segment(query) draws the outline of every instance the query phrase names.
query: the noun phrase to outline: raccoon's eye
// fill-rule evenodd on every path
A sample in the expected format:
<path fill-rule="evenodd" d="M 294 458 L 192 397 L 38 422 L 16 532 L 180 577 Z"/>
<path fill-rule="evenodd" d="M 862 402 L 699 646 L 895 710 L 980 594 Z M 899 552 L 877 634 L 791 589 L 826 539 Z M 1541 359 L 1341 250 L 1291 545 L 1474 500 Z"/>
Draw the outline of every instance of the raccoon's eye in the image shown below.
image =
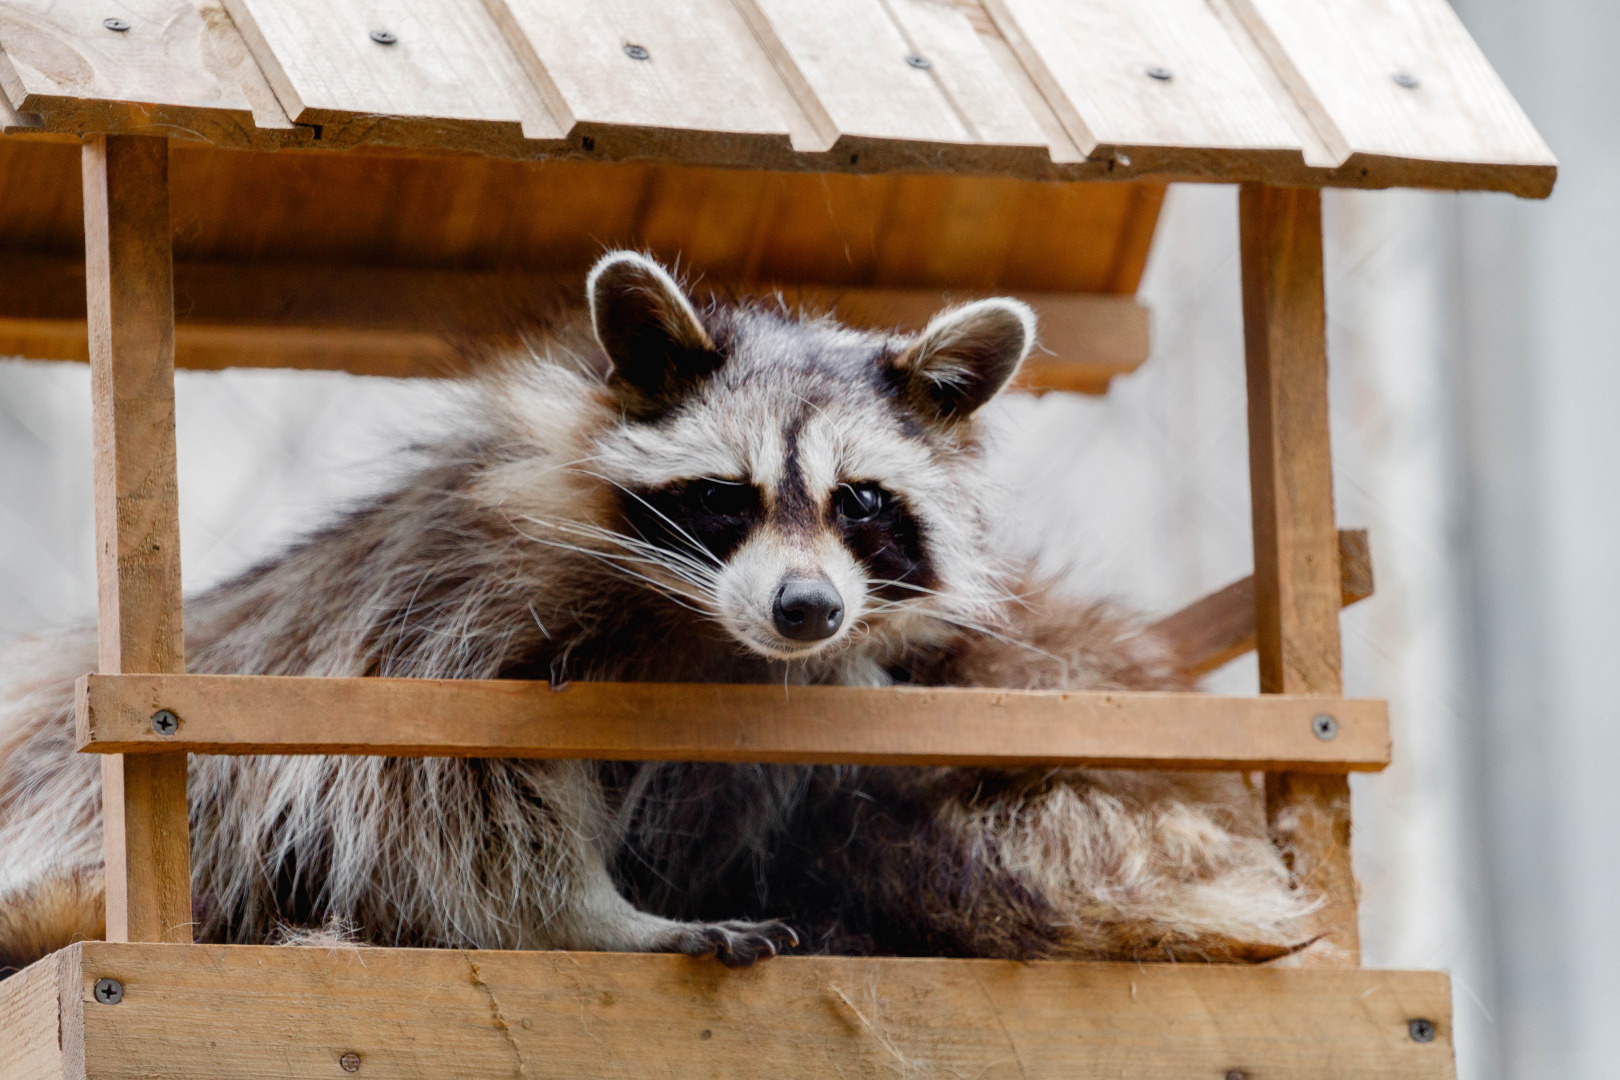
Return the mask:
<path fill-rule="evenodd" d="M 873 518 L 883 510 L 886 502 L 886 494 L 882 488 L 876 484 L 871 483 L 849 484 L 840 484 L 835 496 L 835 504 L 839 514 L 848 521 L 864 521 Z"/>
<path fill-rule="evenodd" d="M 734 482 L 715 480 L 698 480 L 691 485 L 690 496 L 704 512 L 718 516 L 729 517 L 743 517 L 758 506 L 757 491 L 752 485 Z"/>

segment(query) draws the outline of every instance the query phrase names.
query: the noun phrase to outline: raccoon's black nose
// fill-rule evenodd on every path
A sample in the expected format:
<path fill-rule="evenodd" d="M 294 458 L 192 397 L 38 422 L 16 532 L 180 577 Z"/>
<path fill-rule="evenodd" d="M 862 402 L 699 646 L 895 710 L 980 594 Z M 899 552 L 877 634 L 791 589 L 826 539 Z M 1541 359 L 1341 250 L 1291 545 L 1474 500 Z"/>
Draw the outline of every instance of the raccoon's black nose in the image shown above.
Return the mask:
<path fill-rule="evenodd" d="M 836 633 L 842 621 L 843 611 L 841 596 L 831 584 L 823 580 L 805 579 L 789 579 L 779 588 L 773 606 L 775 628 L 786 638 L 797 641 L 814 641 L 826 639 Z"/>

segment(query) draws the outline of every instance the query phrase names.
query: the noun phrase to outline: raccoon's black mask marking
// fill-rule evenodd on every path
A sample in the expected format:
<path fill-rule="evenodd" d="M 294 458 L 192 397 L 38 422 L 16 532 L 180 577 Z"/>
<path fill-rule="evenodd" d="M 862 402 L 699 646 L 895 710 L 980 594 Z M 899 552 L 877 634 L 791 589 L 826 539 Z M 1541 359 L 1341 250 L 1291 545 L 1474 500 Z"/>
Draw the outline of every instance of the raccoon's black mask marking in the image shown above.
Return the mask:
<path fill-rule="evenodd" d="M 830 521 L 842 534 L 847 547 L 867 569 L 873 594 L 885 600 L 916 598 L 921 590 L 933 589 L 937 584 L 928 556 L 922 528 L 900 497 L 884 491 L 879 485 L 846 482 L 835 491 L 828 507 Z M 863 488 L 874 493 L 878 500 L 876 507 L 861 517 L 851 511 L 869 509 L 858 500 Z"/>
<path fill-rule="evenodd" d="M 621 513 L 632 534 L 648 542 L 692 556 L 706 566 L 721 563 L 730 557 L 765 516 L 758 488 L 738 481 L 701 478 L 642 492 L 622 492 L 620 498 Z"/>

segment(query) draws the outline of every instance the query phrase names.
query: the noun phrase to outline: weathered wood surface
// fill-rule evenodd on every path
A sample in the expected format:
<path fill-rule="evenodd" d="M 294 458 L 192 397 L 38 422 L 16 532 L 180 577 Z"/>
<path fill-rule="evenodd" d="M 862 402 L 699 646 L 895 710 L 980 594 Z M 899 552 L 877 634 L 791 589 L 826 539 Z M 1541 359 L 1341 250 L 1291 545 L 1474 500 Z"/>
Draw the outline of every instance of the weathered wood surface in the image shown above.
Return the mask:
<path fill-rule="evenodd" d="M 1488 188 L 1544 197 L 1555 178 L 1555 161 L 1443 0 L 1351 0 L 1327 6 L 1266 0 L 827 0 L 814 6 L 794 0 L 620 0 L 584 5 L 548 0 L 446 0 L 380 9 L 352 0 L 140 0 L 121 8 L 128 29 L 108 30 L 105 12 L 84 0 L 20 0 L 0 12 L 0 80 L 11 128 L 73 133 L 160 130 L 235 147 L 378 145 L 527 158 L 649 159 L 782 170 L 1005 174 L 1033 179 L 1220 178 L 1287 184 Z"/>
<path fill-rule="evenodd" d="M 1240 231 L 1246 355 L 1258 653 L 1261 694 L 1338 693 L 1342 692 L 1339 620 L 1341 584 L 1333 502 L 1320 191 L 1245 185 L 1240 194 Z M 1296 875 L 1312 893 L 1328 899 L 1319 923 L 1326 935 L 1310 955 L 1317 962 L 1355 965 L 1359 960 L 1356 884 L 1350 863 L 1350 788 L 1345 777 L 1306 776 L 1280 772 L 1267 777 L 1268 820 Z"/>
<path fill-rule="evenodd" d="M 1253 575 L 1223 588 L 1154 623 L 1152 629 L 1169 644 L 1182 671 L 1195 676 L 1209 672 L 1256 648 L 1256 584 Z M 1374 594 L 1372 559 L 1366 530 L 1342 530 L 1338 531 L 1341 602 L 1346 607 Z"/>
<path fill-rule="evenodd" d="M 792 1080 L 837 1076 L 972 1077 L 1032 1080 L 1121 1075 L 1149 1080 L 1228 1076 L 1233 1070 L 1265 1080 L 1450 1080 L 1454 1075 L 1449 978 L 1441 972 L 1307 971 L 1237 966 L 785 957 L 733 972 L 712 960 L 663 955 L 219 946 L 168 946 L 84 943 L 42 961 L 80 993 L 63 1001 L 65 1028 L 86 1075 L 108 1080 L 162 1076 L 171 1080 L 262 1080 L 291 1076 L 342 1076 L 341 1057 L 355 1054 L 358 1075 L 439 1080 L 446 1076 L 603 1077 L 769 1076 Z M 102 976 L 120 979 L 125 995 L 117 1006 L 95 1002 L 91 989 Z M 1427 1044 L 1409 1037 L 1410 1020 L 1430 1019 L 1437 1033 Z"/>
<path fill-rule="evenodd" d="M 582 302 L 582 275 L 335 267 L 322 265 L 182 263 L 174 268 L 177 309 L 175 364 L 179 368 L 285 367 L 392 376 L 457 376 L 477 369 L 476 357 L 521 344 L 523 330 L 538 321 L 558 303 Z M 1149 355 L 1149 311 L 1128 295 L 1011 292 L 1033 305 L 1040 321 L 1040 347 L 1026 364 L 1018 385 L 1028 389 L 1104 392 L 1112 377 L 1135 370 Z M 72 257 L 0 255 L 0 354 L 44 359 L 87 360 L 83 264 Z M 774 286 L 769 283 L 699 281 L 696 289 L 738 297 L 777 293 L 791 306 L 832 312 L 851 325 L 878 330 L 920 330 L 942 307 L 987 295 L 983 289 L 878 289 L 858 287 Z"/>
<path fill-rule="evenodd" d="M 1317 697 L 1228 697 L 1191 693 L 1138 694 L 950 689 L 576 682 L 554 690 L 542 682 L 239 676 L 88 676 L 78 686 L 80 748 L 102 753 L 365 754 L 396 756 L 542 757 L 647 760 L 1014 766 L 1048 764 L 1214 769 L 1379 770 L 1390 760 L 1386 706 L 1380 701 Z M 1325 711 L 1339 720 L 1338 737 L 1324 742 L 1312 734 L 1311 718 Z M 150 717 L 161 708 L 180 717 L 177 735 L 155 734 Z"/>
<path fill-rule="evenodd" d="M 702 281 L 958 290 L 1134 294 L 1143 271 L 1164 191 L 1162 184 L 1053 184 L 997 177 L 938 175 L 814 175 L 665 165 L 511 161 L 485 157 L 244 153 L 176 140 L 170 152 L 175 255 L 181 269 L 180 315 L 188 315 L 184 266 L 193 263 L 329 265 L 337 267 L 585 273 L 607 245 L 644 249 Z M 78 145 L 0 138 L 0 234 L 7 257 L 25 252 L 83 257 Z"/>
<path fill-rule="evenodd" d="M 102 672 L 184 672 L 173 380 L 174 335 L 166 139 L 112 135 L 88 140 L 83 151 L 87 302 L 92 383 L 98 598 L 99 667 Z M 191 912 L 185 755 L 181 752 L 126 760 L 114 755 L 102 761 L 108 936 L 116 940 L 190 941 Z"/>
<path fill-rule="evenodd" d="M 223 144 L 271 148 L 309 140 L 310 131 L 296 129 L 287 119 L 258 68 L 246 59 L 242 44 L 218 0 L 126 0 L 112 7 L 83 0 L 10 0 L 0 7 L 0 87 L 16 111 L 42 116 L 48 129 L 67 131 L 120 131 L 196 137 Z M 103 22 L 113 16 L 129 24 L 123 32 L 108 29 Z"/>
<path fill-rule="evenodd" d="M 59 1032 L 61 974 L 69 966 L 63 953 L 47 958 L 0 982 L 0 1080 L 58 1080 L 65 1077 L 65 1065 Z"/>

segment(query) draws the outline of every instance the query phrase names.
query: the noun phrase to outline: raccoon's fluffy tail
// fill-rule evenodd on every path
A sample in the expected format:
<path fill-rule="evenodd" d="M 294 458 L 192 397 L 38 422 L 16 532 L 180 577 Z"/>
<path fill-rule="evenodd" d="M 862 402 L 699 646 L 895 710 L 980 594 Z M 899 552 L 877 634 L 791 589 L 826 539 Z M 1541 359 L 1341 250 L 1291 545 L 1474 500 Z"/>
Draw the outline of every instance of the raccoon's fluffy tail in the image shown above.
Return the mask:
<path fill-rule="evenodd" d="M 1310 943 L 1310 917 L 1320 905 L 1295 887 L 1275 847 L 1268 841 L 1257 795 L 1237 776 L 1063 770 L 1036 776 L 998 796 L 948 800 L 939 811 L 947 831 L 957 836 L 965 849 L 993 864 L 1044 901 L 1042 908 L 1058 913 L 1054 936 L 1058 954 L 1090 958 L 1153 960 L 1174 959 L 1259 961 L 1277 958 Z"/>
<path fill-rule="evenodd" d="M 1098 958 L 1266 960 L 1300 950 L 1316 937 L 1311 917 L 1322 905 L 1300 889 L 1268 835 L 1262 794 L 1239 774 L 1058 770 L 1024 777 L 996 797 L 948 798 L 939 809 L 941 827 L 1060 913 L 1060 953 Z M 954 684 L 1033 689 L 1190 690 L 1193 682 L 1175 666 L 1173 651 L 1118 607 L 1068 598 L 1050 581 L 1025 579 L 1007 610 L 1005 634 L 966 641 L 949 657 L 940 681 Z"/>

